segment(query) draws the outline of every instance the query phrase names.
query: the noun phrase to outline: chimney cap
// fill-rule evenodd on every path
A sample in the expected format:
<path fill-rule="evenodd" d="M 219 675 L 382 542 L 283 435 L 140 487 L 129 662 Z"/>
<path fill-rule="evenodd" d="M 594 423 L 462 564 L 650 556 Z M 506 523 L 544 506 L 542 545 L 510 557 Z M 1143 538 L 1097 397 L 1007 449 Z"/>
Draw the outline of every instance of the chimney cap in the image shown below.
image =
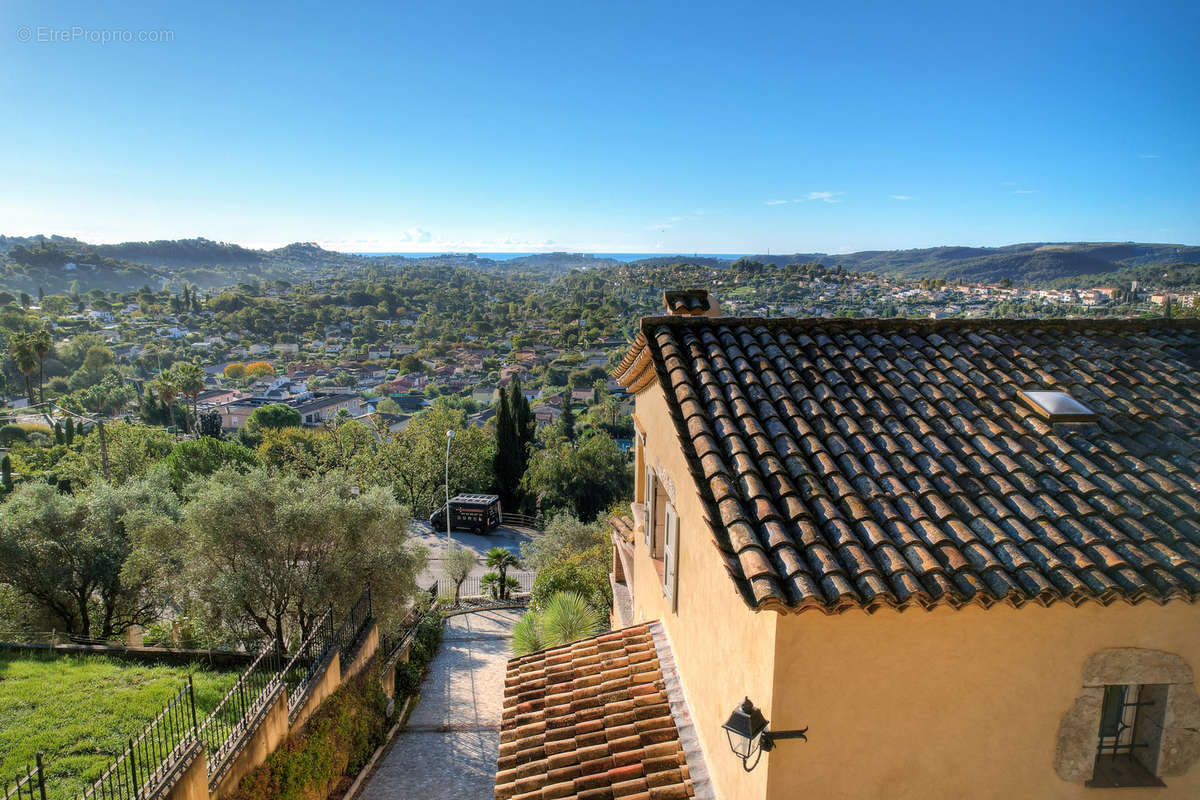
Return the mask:
<path fill-rule="evenodd" d="M 677 316 L 702 316 L 717 317 L 721 316 L 720 307 L 715 297 L 705 289 L 664 290 L 663 296 L 664 304 L 668 313 Z"/>

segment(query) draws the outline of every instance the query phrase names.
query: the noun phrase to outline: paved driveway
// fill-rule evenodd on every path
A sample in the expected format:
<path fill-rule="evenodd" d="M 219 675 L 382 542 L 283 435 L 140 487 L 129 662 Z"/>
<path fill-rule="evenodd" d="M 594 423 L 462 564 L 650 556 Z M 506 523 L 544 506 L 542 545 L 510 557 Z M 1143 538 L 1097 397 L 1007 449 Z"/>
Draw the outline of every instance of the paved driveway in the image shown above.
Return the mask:
<path fill-rule="evenodd" d="M 483 562 L 483 557 L 491 547 L 505 547 L 519 557 L 521 545 L 538 534 L 531 529 L 502 526 L 487 534 L 476 535 L 466 531 L 453 530 L 449 537 L 459 544 L 476 552 L 480 561 L 472 572 L 472 577 L 480 577 L 488 571 Z M 429 553 L 429 559 L 425 570 L 418 578 L 418 585 L 425 587 L 442 576 L 442 558 L 446 544 L 446 532 L 435 532 L 426 521 L 414 520 L 408 531 L 413 540 L 427 546 Z M 515 576 L 523 570 L 509 572 Z"/>
<path fill-rule="evenodd" d="M 504 682 L 512 627 L 520 617 L 520 611 L 507 610 L 472 613 L 449 618 L 442 644 L 421 687 L 421 699 L 410 717 L 408 727 L 400 732 L 359 795 L 361 800 L 488 800 L 493 797 Z"/>

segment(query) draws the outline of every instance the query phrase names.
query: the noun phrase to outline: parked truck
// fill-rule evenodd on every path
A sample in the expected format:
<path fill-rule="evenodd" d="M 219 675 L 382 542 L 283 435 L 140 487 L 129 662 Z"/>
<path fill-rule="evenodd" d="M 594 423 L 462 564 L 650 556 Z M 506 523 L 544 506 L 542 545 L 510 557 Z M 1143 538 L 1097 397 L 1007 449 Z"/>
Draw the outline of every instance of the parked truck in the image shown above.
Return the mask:
<path fill-rule="evenodd" d="M 478 534 L 486 533 L 500 526 L 502 517 L 500 498 L 496 495 L 472 494 L 460 494 L 450 499 L 450 525 L 452 530 L 466 530 Z M 436 531 L 442 532 L 446 531 L 447 519 L 446 505 L 443 505 L 429 516 L 429 522 Z"/>

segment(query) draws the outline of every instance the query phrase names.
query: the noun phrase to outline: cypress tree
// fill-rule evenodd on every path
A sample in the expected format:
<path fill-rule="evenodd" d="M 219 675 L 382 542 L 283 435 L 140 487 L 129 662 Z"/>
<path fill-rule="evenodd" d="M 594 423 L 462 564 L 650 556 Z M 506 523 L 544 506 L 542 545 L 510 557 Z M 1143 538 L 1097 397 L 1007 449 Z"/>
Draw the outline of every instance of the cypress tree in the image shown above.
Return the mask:
<path fill-rule="evenodd" d="M 568 390 L 567 396 L 564 401 L 562 414 L 560 419 L 563 432 L 567 439 L 573 442 L 575 438 L 575 416 L 573 408 L 573 404 Z"/>
<path fill-rule="evenodd" d="M 68 417 L 66 423 L 66 428 L 64 436 L 66 445 L 70 446 L 73 442 L 75 435 L 75 427 L 73 417 Z"/>
<path fill-rule="evenodd" d="M 0 483 L 6 492 L 12 490 L 11 461 L 9 454 L 5 454 L 0 461 Z"/>
<path fill-rule="evenodd" d="M 519 469 L 517 458 L 518 443 L 509 404 L 508 396 L 502 391 L 496 417 L 496 453 L 494 459 L 494 470 L 497 489 L 503 507 L 511 510 L 515 508 L 515 494 L 523 473 Z"/>
<path fill-rule="evenodd" d="M 528 461 L 529 448 L 534 442 L 536 433 L 535 426 L 535 420 L 528 401 L 524 396 L 519 378 L 514 377 L 510 390 L 510 411 L 518 445 L 517 453 L 520 475 L 524 474 Z"/>

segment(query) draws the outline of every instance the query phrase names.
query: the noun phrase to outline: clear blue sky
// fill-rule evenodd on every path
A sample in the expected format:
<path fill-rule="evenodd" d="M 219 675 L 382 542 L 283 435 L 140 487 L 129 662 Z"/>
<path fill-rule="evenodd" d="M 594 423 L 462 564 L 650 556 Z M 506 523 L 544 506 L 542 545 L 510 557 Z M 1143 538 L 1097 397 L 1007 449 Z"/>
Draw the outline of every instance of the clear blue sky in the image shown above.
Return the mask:
<path fill-rule="evenodd" d="M 98 241 L 199 236 L 266 247 L 299 239 L 345 250 L 581 250 L 623 252 L 793 252 L 1086 239 L 1200 243 L 1200 2 L 797 3 L 565 2 L 195 3 L 4 0 L 0 14 L 0 233 L 64 233 Z M 152 37 L 170 30 L 170 42 L 88 42 L 112 29 Z"/>

